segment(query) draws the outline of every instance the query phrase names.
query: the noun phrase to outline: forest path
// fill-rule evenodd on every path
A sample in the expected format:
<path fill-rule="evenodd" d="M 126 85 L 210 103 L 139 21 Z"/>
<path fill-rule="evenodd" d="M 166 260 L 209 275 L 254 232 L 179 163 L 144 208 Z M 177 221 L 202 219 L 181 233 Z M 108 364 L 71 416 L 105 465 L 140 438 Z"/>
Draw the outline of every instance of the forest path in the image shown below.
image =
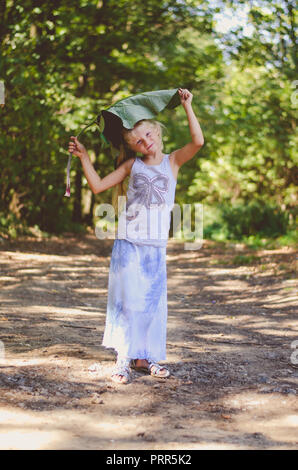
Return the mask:
<path fill-rule="evenodd" d="M 172 373 L 170 378 L 163 380 L 133 372 L 131 384 L 121 386 L 111 382 L 109 376 L 114 363 L 114 353 L 101 347 L 105 319 L 109 266 L 113 240 L 98 240 L 93 235 L 75 236 L 69 235 L 62 238 L 2 242 L 0 249 L 0 354 L 2 358 L 0 369 L 0 418 L 0 449 L 159 449 L 292 449 L 298 447 L 297 432 L 298 348 L 293 341 L 298 340 L 297 297 L 297 282 L 295 275 L 297 253 L 291 248 L 251 251 L 240 245 L 225 246 L 205 240 L 200 250 L 184 250 L 184 244 L 170 239 L 167 247 L 168 307 L 167 363 Z"/>

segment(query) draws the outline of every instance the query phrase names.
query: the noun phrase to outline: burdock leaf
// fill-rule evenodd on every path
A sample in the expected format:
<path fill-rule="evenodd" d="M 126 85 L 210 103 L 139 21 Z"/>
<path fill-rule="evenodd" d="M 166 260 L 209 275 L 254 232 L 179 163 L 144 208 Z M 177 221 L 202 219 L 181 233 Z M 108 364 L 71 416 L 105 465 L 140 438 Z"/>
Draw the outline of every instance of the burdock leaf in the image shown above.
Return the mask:
<path fill-rule="evenodd" d="M 165 109 L 172 109 L 180 104 L 180 98 L 178 89 L 172 89 L 168 90 L 160 90 L 142 93 L 120 100 L 104 110 L 100 111 L 100 116 L 104 119 L 105 124 L 103 133 L 107 140 L 111 142 L 116 148 L 120 148 L 121 142 L 121 131 L 124 127 L 131 130 L 139 120 L 146 119 L 151 119 Z"/>

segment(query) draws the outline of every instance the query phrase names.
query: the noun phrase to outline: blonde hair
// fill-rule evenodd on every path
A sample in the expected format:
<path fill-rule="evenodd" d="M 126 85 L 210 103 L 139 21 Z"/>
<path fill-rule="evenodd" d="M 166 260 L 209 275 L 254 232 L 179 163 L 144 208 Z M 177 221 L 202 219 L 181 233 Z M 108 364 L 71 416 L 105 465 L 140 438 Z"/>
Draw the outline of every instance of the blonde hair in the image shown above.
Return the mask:
<path fill-rule="evenodd" d="M 121 138 L 120 151 L 115 164 L 115 170 L 122 164 L 130 158 L 134 158 L 138 155 L 129 147 L 129 137 L 133 137 L 135 129 L 144 123 L 150 124 L 153 127 L 158 130 L 159 135 L 161 144 L 161 149 L 163 149 L 163 143 L 162 138 L 163 130 L 167 128 L 158 121 L 150 119 L 143 119 L 136 123 L 133 129 L 128 129 L 123 127 L 121 134 Z M 114 208 L 116 214 L 118 214 L 118 196 L 126 196 L 128 183 L 128 178 L 125 178 L 122 182 L 118 183 L 113 189 L 112 198 L 112 204 Z"/>

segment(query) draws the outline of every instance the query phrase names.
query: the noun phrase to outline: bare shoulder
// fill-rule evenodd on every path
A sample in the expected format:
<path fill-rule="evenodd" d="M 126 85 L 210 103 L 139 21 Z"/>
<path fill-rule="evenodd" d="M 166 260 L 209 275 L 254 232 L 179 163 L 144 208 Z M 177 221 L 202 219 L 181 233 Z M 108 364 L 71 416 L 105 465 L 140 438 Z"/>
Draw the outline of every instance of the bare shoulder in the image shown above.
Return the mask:
<path fill-rule="evenodd" d="M 203 145 L 204 144 L 196 144 L 192 142 L 191 142 L 189 143 L 188 143 L 184 146 L 172 152 L 170 156 L 170 161 L 172 162 L 173 168 L 178 168 L 177 172 L 181 166 L 185 163 L 189 161 L 195 155 L 195 153 L 196 155 Z"/>
<path fill-rule="evenodd" d="M 123 162 L 119 165 L 118 169 L 122 169 L 120 170 L 125 173 L 125 176 L 128 176 L 130 174 L 131 170 L 132 167 L 134 163 L 136 158 L 135 157 L 131 157 Z"/>

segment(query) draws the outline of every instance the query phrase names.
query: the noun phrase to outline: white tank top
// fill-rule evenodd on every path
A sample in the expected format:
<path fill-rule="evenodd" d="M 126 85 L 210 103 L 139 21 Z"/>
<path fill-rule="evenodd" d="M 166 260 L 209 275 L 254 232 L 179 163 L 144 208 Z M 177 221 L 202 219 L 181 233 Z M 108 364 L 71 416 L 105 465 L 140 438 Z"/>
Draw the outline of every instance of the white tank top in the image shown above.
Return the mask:
<path fill-rule="evenodd" d="M 176 183 L 169 160 L 169 156 L 167 153 L 160 164 L 156 165 L 149 165 L 144 163 L 141 158 L 137 157 L 132 165 L 127 192 L 126 201 L 126 205 L 119 214 L 116 238 L 125 239 L 133 243 L 141 245 L 151 245 L 159 247 L 165 247 L 168 241 L 171 217 L 171 212 L 174 206 Z"/>

